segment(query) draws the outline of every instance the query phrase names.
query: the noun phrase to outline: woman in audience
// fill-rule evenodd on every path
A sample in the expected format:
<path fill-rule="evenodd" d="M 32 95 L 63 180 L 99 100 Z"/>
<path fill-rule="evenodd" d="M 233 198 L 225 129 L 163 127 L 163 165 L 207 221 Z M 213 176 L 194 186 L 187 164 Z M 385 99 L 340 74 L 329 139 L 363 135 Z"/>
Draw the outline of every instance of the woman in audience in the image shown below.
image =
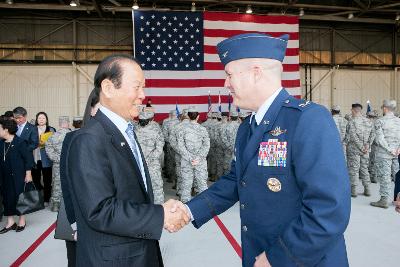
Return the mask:
<path fill-rule="evenodd" d="M 3 199 L 4 211 L 4 215 L 7 216 L 7 223 L 4 228 L 0 230 L 0 234 L 3 234 L 11 230 L 18 232 L 24 231 L 26 224 L 25 215 L 19 216 L 18 226 L 14 220 L 14 216 L 18 214 L 16 208 L 16 206 L 19 194 L 23 192 L 25 183 L 32 181 L 31 171 L 33 164 L 33 157 L 28 148 L 27 144 L 21 139 L 15 135 L 17 131 L 17 124 L 14 120 L 2 119 L 0 122 L 0 178 L 2 186 L 1 188 Z"/>
<path fill-rule="evenodd" d="M 36 166 L 32 171 L 33 180 L 37 189 L 41 189 L 41 178 L 43 175 L 43 185 L 44 201 L 47 206 L 51 196 L 52 180 L 52 161 L 49 159 L 45 149 L 45 143 L 52 134 L 56 131 L 53 127 L 49 126 L 48 117 L 45 112 L 40 112 L 36 114 L 35 126 L 37 126 L 39 138 L 39 146 L 33 151 L 34 159 Z"/>

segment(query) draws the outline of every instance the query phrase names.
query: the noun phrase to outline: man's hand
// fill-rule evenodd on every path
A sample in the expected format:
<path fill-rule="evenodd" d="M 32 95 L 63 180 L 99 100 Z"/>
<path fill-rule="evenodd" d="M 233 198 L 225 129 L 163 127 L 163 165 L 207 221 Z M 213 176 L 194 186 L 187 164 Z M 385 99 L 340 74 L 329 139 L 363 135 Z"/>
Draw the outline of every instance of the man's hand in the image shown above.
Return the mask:
<path fill-rule="evenodd" d="M 393 204 L 395 205 L 395 209 L 399 214 L 400 212 L 400 192 L 397 196 L 396 201 L 393 201 Z"/>
<path fill-rule="evenodd" d="M 261 253 L 258 257 L 257 255 L 256 260 L 254 264 L 254 267 L 271 267 L 271 266 L 268 260 L 265 252 Z"/>
<path fill-rule="evenodd" d="M 169 200 L 163 204 L 164 212 L 164 228 L 170 232 L 176 232 L 182 228 L 190 222 L 190 217 L 187 210 L 185 206 L 182 202 L 175 200 L 171 199 Z"/>
<path fill-rule="evenodd" d="M 32 178 L 31 171 L 26 171 L 25 182 L 25 183 L 32 182 Z"/>
<path fill-rule="evenodd" d="M 195 159 L 191 161 L 192 166 L 195 166 L 199 164 L 199 160 L 197 159 Z"/>

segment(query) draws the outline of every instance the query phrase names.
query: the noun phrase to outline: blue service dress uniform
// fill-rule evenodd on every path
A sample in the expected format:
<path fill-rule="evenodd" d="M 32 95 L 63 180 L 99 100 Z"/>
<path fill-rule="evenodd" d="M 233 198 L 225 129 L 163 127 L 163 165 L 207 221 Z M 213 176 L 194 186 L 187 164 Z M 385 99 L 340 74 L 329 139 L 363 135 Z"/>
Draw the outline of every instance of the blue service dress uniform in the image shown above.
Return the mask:
<path fill-rule="evenodd" d="M 350 185 L 339 135 L 333 120 L 328 110 L 320 105 L 295 98 L 289 95 L 286 90 L 282 90 L 271 105 L 260 124 L 251 136 L 249 117 L 240 125 L 235 145 L 235 158 L 232 162 L 230 172 L 222 177 L 212 186 L 187 204 L 194 218 L 193 224 L 197 229 L 215 216 L 222 213 L 239 201 L 240 208 L 243 266 L 252 267 L 255 261 L 255 257 L 265 251 L 270 264 L 274 267 L 299 266 L 318 266 L 323 267 L 348 266 L 345 242 L 343 234 L 349 222 L 351 204 L 350 199 Z"/>

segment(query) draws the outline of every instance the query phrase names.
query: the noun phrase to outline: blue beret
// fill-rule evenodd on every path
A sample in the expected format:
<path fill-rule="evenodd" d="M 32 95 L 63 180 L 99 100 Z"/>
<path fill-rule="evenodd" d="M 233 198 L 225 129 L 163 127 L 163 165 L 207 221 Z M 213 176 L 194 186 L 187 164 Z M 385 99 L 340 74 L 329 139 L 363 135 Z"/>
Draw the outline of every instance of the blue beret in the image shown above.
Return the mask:
<path fill-rule="evenodd" d="M 232 61 L 240 59 L 249 58 L 263 58 L 274 59 L 282 62 L 284 58 L 289 36 L 290 35 L 285 34 L 279 37 L 273 37 L 269 35 L 265 34 L 253 33 L 244 34 L 236 35 L 221 42 L 217 46 L 217 51 L 219 55 L 221 61 L 223 65 L 225 65 Z"/>

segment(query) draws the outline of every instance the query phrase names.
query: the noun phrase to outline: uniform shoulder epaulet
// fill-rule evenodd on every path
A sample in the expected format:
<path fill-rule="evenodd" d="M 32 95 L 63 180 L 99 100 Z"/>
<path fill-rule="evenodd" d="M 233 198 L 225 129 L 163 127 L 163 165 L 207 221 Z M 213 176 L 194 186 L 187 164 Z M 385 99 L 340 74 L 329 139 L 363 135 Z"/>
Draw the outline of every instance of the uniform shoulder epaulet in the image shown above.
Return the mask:
<path fill-rule="evenodd" d="M 294 97 L 290 96 L 289 96 L 284 102 L 283 106 L 291 108 L 294 108 L 302 111 L 309 108 L 315 104 L 311 101 L 302 99 L 298 99 Z"/>

